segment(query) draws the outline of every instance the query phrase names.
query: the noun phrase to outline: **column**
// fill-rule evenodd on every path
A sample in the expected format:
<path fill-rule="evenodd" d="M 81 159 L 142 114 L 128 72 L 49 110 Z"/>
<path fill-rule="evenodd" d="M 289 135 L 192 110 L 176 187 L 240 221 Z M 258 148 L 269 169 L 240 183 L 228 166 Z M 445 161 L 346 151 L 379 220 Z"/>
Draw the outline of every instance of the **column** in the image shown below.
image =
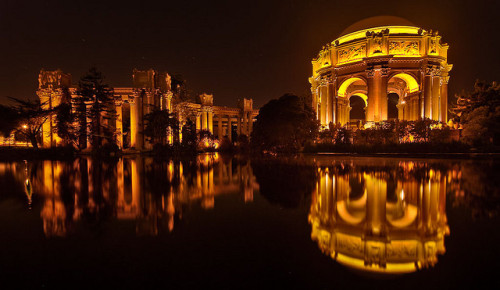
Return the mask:
<path fill-rule="evenodd" d="M 136 95 L 133 100 L 130 104 L 131 128 L 131 147 L 133 147 L 137 150 L 143 149 L 143 133 L 142 135 L 143 127 L 143 122 L 142 115 L 143 111 L 142 106 L 142 97 Z"/>
<path fill-rule="evenodd" d="M 201 114 L 202 120 L 202 130 L 206 130 L 208 129 L 207 126 L 207 113 L 206 111 L 202 111 L 202 116 Z"/>
<path fill-rule="evenodd" d="M 222 115 L 218 115 L 218 136 L 217 136 L 219 140 L 222 140 L 223 129 L 222 126 Z"/>
<path fill-rule="evenodd" d="M 333 83 L 329 83 L 328 86 L 328 98 L 330 101 L 328 109 L 330 112 L 330 116 L 329 118 L 331 123 L 335 124 L 336 120 L 335 119 L 335 101 L 336 97 L 334 91 L 335 93 L 335 88 L 333 85 Z"/>
<path fill-rule="evenodd" d="M 247 128 L 247 112 L 243 111 L 243 121 L 242 126 L 243 124 L 242 130 L 242 134 L 244 135 L 248 135 Z"/>
<path fill-rule="evenodd" d="M 441 112 L 440 108 L 441 104 L 440 95 L 440 79 L 439 72 L 438 74 L 437 71 L 433 74 L 432 83 L 432 119 L 435 120 L 441 120 L 440 114 Z"/>
<path fill-rule="evenodd" d="M 325 90 L 327 102 L 327 125 L 331 122 L 333 122 L 333 109 L 334 111 L 333 102 L 333 95 L 332 91 L 331 86 L 329 83 L 326 87 L 325 85 Z"/>
<path fill-rule="evenodd" d="M 368 104 L 367 108 L 366 121 L 372 121 L 376 122 L 383 121 L 387 120 L 387 79 L 388 69 L 384 68 L 377 67 L 377 68 L 372 69 L 367 72 L 368 80 Z"/>
<path fill-rule="evenodd" d="M 424 77 L 423 108 L 423 118 L 432 118 L 432 68 L 428 67 L 429 68 L 425 68 Z"/>
<path fill-rule="evenodd" d="M 120 103 L 116 105 L 116 110 L 117 114 L 116 121 L 116 140 L 117 144 L 120 149 L 123 149 L 123 117 L 122 104 Z"/>
<path fill-rule="evenodd" d="M 253 112 L 249 112 L 248 115 L 249 115 L 248 120 L 248 136 L 250 136 L 250 135 L 253 130 Z"/>
<path fill-rule="evenodd" d="M 242 134 L 241 125 L 241 117 L 240 113 L 238 113 L 237 118 L 237 132 L 238 136 Z"/>
<path fill-rule="evenodd" d="M 200 116 L 201 114 L 199 111 L 196 115 L 196 130 L 198 131 L 202 129 L 201 124 Z"/>
<path fill-rule="evenodd" d="M 321 86 L 320 88 L 319 86 L 320 102 L 320 124 L 323 125 L 327 125 L 327 99 L 325 94 L 324 93 L 323 86 Z"/>
<path fill-rule="evenodd" d="M 207 112 L 208 117 L 207 124 L 207 128 L 209 131 L 209 132 L 213 134 L 213 113 L 211 110 Z"/>
<path fill-rule="evenodd" d="M 146 149 L 152 149 L 152 145 L 150 141 L 148 141 L 145 137 L 143 133 L 144 127 L 144 122 L 143 117 L 151 112 L 153 108 L 153 96 L 151 92 L 147 92 L 144 97 L 143 100 L 143 107 L 142 114 L 140 119 L 141 127 L 141 139 L 143 143 L 143 147 Z"/>
<path fill-rule="evenodd" d="M 448 98 L 448 86 L 449 76 L 445 76 L 441 78 L 440 94 L 441 100 L 441 121 L 443 122 L 447 122 L 448 120 L 447 114 Z"/>

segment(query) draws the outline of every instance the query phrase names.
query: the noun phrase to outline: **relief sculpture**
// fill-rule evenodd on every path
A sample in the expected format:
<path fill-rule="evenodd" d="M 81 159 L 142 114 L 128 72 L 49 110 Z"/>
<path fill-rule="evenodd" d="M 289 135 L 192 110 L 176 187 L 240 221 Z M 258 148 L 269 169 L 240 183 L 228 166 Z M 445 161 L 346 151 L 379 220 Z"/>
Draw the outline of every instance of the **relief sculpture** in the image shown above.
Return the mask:
<path fill-rule="evenodd" d="M 391 41 L 389 47 L 389 54 L 396 55 L 408 55 L 410 56 L 415 55 L 419 55 L 419 43 L 416 41 Z"/>
<path fill-rule="evenodd" d="M 356 46 L 348 48 L 343 50 L 339 50 L 339 56 L 338 54 L 339 62 L 340 63 L 351 61 L 358 59 L 360 59 L 366 55 L 366 48 L 365 44 L 360 46 Z"/>

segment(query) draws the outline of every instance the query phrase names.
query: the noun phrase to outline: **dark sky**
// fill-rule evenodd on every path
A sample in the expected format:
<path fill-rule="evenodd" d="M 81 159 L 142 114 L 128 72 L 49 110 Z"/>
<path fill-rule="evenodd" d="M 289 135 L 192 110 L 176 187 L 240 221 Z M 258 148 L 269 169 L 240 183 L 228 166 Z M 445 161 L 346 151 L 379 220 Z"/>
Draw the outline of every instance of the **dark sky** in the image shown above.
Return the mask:
<path fill-rule="evenodd" d="M 179 0 L 174 2 L 137 0 L 133 1 L 99 1 L 87 0 L 43 1 L 0 0 L 0 56 L 0 102 L 5 102 L 6 96 L 22 98 L 35 96 L 39 69 L 60 69 L 73 75 L 73 83 L 93 64 L 103 72 L 111 86 L 131 86 L 132 69 L 154 69 L 184 76 L 192 93 L 214 93 L 215 104 L 235 106 L 237 98 L 247 97 L 254 98 L 257 107 L 288 92 L 303 95 L 309 91 L 308 78 L 311 74 L 311 60 L 324 44 L 333 40 L 349 25 L 364 18 L 380 15 L 390 15 L 404 17 L 422 28 L 438 30 L 449 45 L 449 62 L 454 64 L 450 82 L 450 94 L 472 88 L 475 79 L 500 80 L 499 36 L 500 20 L 499 5 L 493 1 L 400 1 L 331 1 L 195 1 Z"/>

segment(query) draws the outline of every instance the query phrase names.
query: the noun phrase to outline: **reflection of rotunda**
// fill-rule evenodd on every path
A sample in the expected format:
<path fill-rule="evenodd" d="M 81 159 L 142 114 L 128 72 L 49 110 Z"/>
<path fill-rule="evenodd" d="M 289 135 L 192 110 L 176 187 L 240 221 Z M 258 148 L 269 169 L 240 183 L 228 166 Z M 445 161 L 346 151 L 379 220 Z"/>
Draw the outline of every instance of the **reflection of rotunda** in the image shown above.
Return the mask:
<path fill-rule="evenodd" d="M 318 243 L 321 250 L 341 264 L 358 270 L 377 273 L 398 274 L 413 272 L 420 268 L 434 265 L 437 261 L 437 255 L 445 253 L 444 236 L 449 234 L 445 209 L 446 198 L 446 175 L 432 170 L 427 171 L 428 180 L 396 177 L 398 173 L 373 170 L 344 174 L 332 167 L 319 170 L 320 177 L 312 199 L 309 220 L 312 227 L 311 238 Z"/>
<path fill-rule="evenodd" d="M 350 121 L 359 120 L 370 122 L 386 121 L 391 119 L 412 120 L 423 118 L 447 122 L 447 86 L 452 65 L 447 63 L 448 45 L 441 42 L 438 32 L 427 31 L 415 26 L 405 19 L 387 16 L 380 16 L 366 19 L 349 26 L 337 39 L 323 47 L 316 58 L 312 61 L 313 75 L 309 79 L 313 96 L 312 105 L 322 126 L 327 126 L 330 122 L 344 125 Z M 351 110 L 355 104 L 359 104 L 365 110 Z M 355 117 L 354 112 L 358 112 Z"/>

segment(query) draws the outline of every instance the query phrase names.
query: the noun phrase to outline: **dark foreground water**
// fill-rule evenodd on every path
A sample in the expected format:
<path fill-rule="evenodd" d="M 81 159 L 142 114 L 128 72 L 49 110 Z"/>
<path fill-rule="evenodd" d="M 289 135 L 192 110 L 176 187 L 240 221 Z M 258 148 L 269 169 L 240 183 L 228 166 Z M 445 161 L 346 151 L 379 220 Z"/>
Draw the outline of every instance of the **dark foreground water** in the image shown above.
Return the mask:
<path fill-rule="evenodd" d="M 124 288 L 255 288 L 259 287 L 324 289 L 391 288 L 436 289 L 479 288 L 498 289 L 500 285 L 500 221 L 499 162 L 495 160 L 433 160 L 388 158 L 306 157 L 283 160 L 253 161 L 223 158 L 217 155 L 201 155 L 192 160 L 159 162 L 146 158 L 126 158 L 111 162 L 81 158 L 70 162 L 49 161 L 0 163 L 0 278 L 2 289 L 31 287 L 60 288 L 88 288 L 102 285 Z"/>

